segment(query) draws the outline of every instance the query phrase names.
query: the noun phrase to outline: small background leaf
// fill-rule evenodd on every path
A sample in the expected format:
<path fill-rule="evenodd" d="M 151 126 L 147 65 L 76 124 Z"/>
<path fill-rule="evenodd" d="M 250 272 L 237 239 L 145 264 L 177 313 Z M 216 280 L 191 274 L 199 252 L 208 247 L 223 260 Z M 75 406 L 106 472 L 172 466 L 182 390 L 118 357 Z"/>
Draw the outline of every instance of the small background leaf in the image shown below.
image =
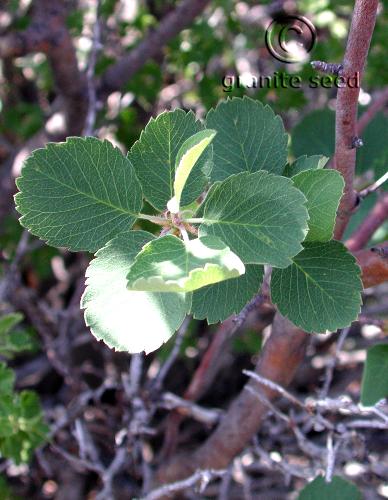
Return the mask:
<path fill-rule="evenodd" d="M 382 344 L 380 345 L 375 345 L 367 350 L 367 356 L 363 372 L 361 392 L 361 401 L 364 406 L 373 406 L 380 400 L 388 397 L 388 344 Z"/>
<path fill-rule="evenodd" d="M 345 480 L 340 477 L 336 476 L 333 477 L 331 482 L 328 484 L 323 476 L 318 476 L 303 489 L 298 496 L 298 500 L 353 500 L 362 500 L 361 492 L 358 489 L 354 484 Z"/>
<path fill-rule="evenodd" d="M 326 109 L 324 110 L 316 110 L 304 117 L 292 131 L 292 141 L 291 146 L 295 157 L 306 155 L 310 156 L 317 155 L 323 155 L 330 158 L 334 153 L 335 129 L 335 112 Z"/>

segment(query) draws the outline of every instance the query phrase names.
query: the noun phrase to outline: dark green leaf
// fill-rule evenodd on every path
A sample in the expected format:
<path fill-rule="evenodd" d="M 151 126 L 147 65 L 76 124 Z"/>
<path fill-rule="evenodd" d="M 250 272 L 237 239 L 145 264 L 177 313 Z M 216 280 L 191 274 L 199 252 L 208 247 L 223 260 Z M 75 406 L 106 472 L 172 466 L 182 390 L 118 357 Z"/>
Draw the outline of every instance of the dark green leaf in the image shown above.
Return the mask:
<path fill-rule="evenodd" d="M 191 312 L 194 318 L 199 320 L 206 319 L 209 325 L 224 320 L 233 314 L 239 313 L 250 300 L 259 292 L 262 282 L 264 270 L 263 266 L 255 265 L 247 265 L 245 274 L 237 278 L 228 280 L 196 290 L 193 294 Z"/>
<path fill-rule="evenodd" d="M 216 185 L 207 196 L 204 210 L 203 223 L 200 227 L 200 235 L 215 235 L 227 242 L 231 249 L 247 264 L 268 264 L 280 267 L 286 267 L 292 262 L 291 258 L 302 250 L 301 242 L 306 237 L 308 213 L 305 206 L 306 199 L 302 193 L 294 187 L 292 180 L 261 171 L 252 174 L 246 173 L 237 174 Z"/>
<path fill-rule="evenodd" d="M 304 194 L 307 199 L 307 208 L 309 215 L 309 222 L 308 220 L 309 231 L 305 240 L 307 242 L 320 241 L 318 242 L 328 241 L 332 238 L 336 217 L 337 211 L 345 183 L 341 174 L 334 170 L 326 170 L 321 169 L 304 171 L 291 178 L 295 186 Z"/>
<path fill-rule="evenodd" d="M 298 500 L 324 500 L 328 499 L 333 500 L 362 500 L 362 496 L 361 493 L 355 485 L 337 476 L 333 477 L 331 482 L 326 482 L 324 477 L 318 476 L 303 489 L 298 496 Z"/>
<path fill-rule="evenodd" d="M 198 132 L 204 130 L 204 126 L 197 120 L 192 112 L 186 113 L 179 108 L 171 112 L 164 112 L 156 118 L 152 118 L 142 133 L 139 140 L 133 145 L 127 156 L 134 167 L 142 186 L 145 198 L 158 210 L 162 211 L 166 209 L 168 201 L 174 196 L 174 179 L 177 155 L 185 141 Z M 182 194 L 181 205 L 185 206 L 194 201 L 204 190 L 207 183 L 207 175 L 211 170 L 212 148 L 208 147 L 194 167 L 186 183 Z"/>
<path fill-rule="evenodd" d="M 305 116 L 299 124 L 293 129 L 292 136 L 292 150 L 295 157 L 306 155 L 323 155 L 327 157 L 333 156 L 335 144 L 335 113 L 330 110 L 317 110 Z"/>
<path fill-rule="evenodd" d="M 361 392 L 361 401 L 364 406 L 372 406 L 380 400 L 388 397 L 388 344 L 379 344 L 368 349 L 367 356 L 363 373 Z"/>
<path fill-rule="evenodd" d="M 74 251 L 81 250 L 96 251 L 115 235 L 130 228 L 136 219 L 142 205 L 142 195 L 141 188 L 130 163 L 117 148 L 107 141 L 100 141 L 91 137 L 86 138 L 68 138 L 65 143 L 49 144 L 43 149 L 38 149 L 27 159 L 22 171 L 22 176 L 16 181 L 20 192 L 15 196 L 17 209 L 22 215 L 20 223 L 52 246 L 66 247 Z"/>
<path fill-rule="evenodd" d="M 347 326 L 356 319 L 360 311 L 362 285 L 360 277 L 360 270 L 354 257 L 348 252 L 343 244 L 337 241 L 330 241 L 325 243 L 307 243 L 304 250 L 293 259 L 293 264 L 285 269 L 274 269 L 271 278 L 271 294 L 273 303 L 277 306 L 282 315 L 286 316 L 297 326 L 311 333 L 323 333 L 336 330 Z"/>
<path fill-rule="evenodd" d="M 223 180 L 231 175 L 246 171 L 253 172 L 265 170 L 278 174 L 282 173 L 287 160 L 287 138 L 281 118 L 275 114 L 270 107 L 252 99 L 246 97 L 242 98 L 235 98 L 220 102 L 216 108 L 209 111 L 206 121 L 207 127 L 218 132 L 213 142 L 214 154 L 214 164 L 211 176 L 212 181 Z"/>

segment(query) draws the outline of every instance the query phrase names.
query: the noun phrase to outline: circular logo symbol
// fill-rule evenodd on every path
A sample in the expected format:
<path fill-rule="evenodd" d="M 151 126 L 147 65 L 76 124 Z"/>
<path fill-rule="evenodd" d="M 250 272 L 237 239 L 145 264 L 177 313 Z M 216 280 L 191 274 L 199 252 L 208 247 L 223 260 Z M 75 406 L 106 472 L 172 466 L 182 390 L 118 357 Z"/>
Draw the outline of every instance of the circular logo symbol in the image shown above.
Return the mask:
<path fill-rule="evenodd" d="M 316 40 L 316 30 L 312 23 L 307 18 L 297 15 L 285 15 L 274 18 L 265 33 L 265 41 L 267 48 L 273 57 L 282 62 L 287 63 L 293 63 L 302 62 L 307 59 L 308 54 L 314 47 Z"/>

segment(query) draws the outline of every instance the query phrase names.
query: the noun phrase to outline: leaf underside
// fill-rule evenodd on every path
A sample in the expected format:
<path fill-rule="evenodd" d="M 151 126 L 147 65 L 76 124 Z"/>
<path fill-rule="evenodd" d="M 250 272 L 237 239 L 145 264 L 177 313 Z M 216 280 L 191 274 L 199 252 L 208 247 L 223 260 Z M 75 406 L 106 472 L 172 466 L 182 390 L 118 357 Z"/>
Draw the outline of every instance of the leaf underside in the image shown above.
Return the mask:
<path fill-rule="evenodd" d="M 212 236 L 200 238 L 184 242 L 175 236 L 169 235 L 150 241 L 137 256 L 127 275 L 129 290 L 142 290 L 164 292 L 168 291 L 181 292 L 189 292 L 210 284 L 237 277 L 245 272 L 244 263 L 218 238 Z"/>
<path fill-rule="evenodd" d="M 154 239 L 153 235 L 143 231 L 132 231 L 119 234 L 103 248 L 97 252 L 96 257 L 90 264 L 86 272 L 87 286 L 81 301 L 81 307 L 85 309 L 85 321 L 96 338 L 105 342 L 108 346 L 120 351 L 135 353 L 143 351 L 147 353 L 156 349 L 169 339 L 182 323 L 190 308 L 191 302 L 191 294 L 177 293 L 162 293 L 131 291 L 127 289 L 127 273 L 133 262 L 135 257 L 145 244 Z"/>
<path fill-rule="evenodd" d="M 205 150 L 210 144 L 217 132 L 207 129 L 196 134 L 185 141 L 178 153 L 176 160 L 174 187 L 174 195 L 167 205 L 168 209 L 173 213 L 178 213 L 180 208 L 181 198 L 185 185 L 192 170 Z"/>

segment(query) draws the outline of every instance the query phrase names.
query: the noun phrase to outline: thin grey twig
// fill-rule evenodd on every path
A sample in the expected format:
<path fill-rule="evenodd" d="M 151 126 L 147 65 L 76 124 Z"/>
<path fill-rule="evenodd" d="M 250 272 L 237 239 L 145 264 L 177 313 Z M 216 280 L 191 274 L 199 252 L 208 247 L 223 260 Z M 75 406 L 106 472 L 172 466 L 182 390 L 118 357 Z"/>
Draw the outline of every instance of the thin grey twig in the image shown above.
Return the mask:
<path fill-rule="evenodd" d="M 275 405 L 273 405 L 265 395 L 255 390 L 251 387 L 248 385 L 244 386 L 244 390 L 246 390 L 252 394 L 271 411 L 280 419 L 287 423 L 289 425 L 291 424 L 291 420 L 290 420 L 289 416 L 280 411 Z"/>
<path fill-rule="evenodd" d="M 359 192 L 358 195 L 361 199 L 363 199 L 370 194 L 371 194 L 376 191 L 387 181 L 388 181 L 388 170 L 386 173 L 372 184 Z"/>
<path fill-rule="evenodd" d="M 95 69 L 98 53 L 101 48 L 101 44 L 100 40 L 101 36 L 101 29 L 99 17 L 99 11 L 100 1 L 97 0 L 95 8 L 95 21 L 93 27 L 92 40 L 92 44 L 89 56 L 88 65 L 86 73 L 87 80 L 88 102 L 88 109 L 85 121 L 85 125 L 83 133 L 86 136 L 93 136 L 97 111 L 97 99 L 95 81 Z"/>
<path fill-rule="evenodd" d="M 15 279 L 18 274 L 18 267 L 25 254 L 29 251 L 29 234 L 27 230 L 23 230 L 23 231 L 17 246 L 14 257 L 9 266 L 8 270 L 7 270 L 3 279 L 0 283 L 0 301 L 4 300 L 4 299 L 8 292 L 9 284 L 14 285 L 17 280 Z"/>
<path fill-rule="evenodd" d="M 160 369 L 158 373 L 154 379 L 152 383 L 152 389 L 156 391 L 160 390 L 163 384 L 165 378 L 178 357 L 184 337 L 186 333 L 191 320 L 191 316 L 187 316 L 178 331 L 175 338 L 175 343 L 167 359 Z"/>
<path fill-rule="evenodd" d="M 327 453 L 326 464 L 327 462 L 326 469 L 325 480 L 327 483 L 331 482 L 333 474 L 335 462 L 335 447 L 333 447 L 333 433 L 329 431 L 327 438 Z"/>
<path fill-rule="evenodd" d="M 196 420 L 207 425 L 214 425 L 219 421 L 222 411 L 218 409 L 213 409 L 203 408 L 189 401 L 179 397 L 171 393 L 167 392 L 162 395 L 161 402 L 162 407 L 170 410 L 174 409 L 178 409 L 187 416 L 191 417 Z"/>
<path fill-rule="evenodd" d="M 254 372 L 247 370 L 243 370 L 244 374 L 252 378 L 259 383 L 277 392 L 284 397 L 294 404 L 305 410 L 305 405 L 284 388 L 278 384 Z"/>
<path fill-rule="evenodd" d="M 140 386 L 140 382 L 142 374 L 143 362 L 143 354 L 139 353 L 140 354 L 133 354 L 131 358 L 130 369 L 128 374 L 123 375 L 122 379 L 124 388 L 128 398 L 133 398 L 138 392 Z"/>
<path fill-rule="evenodd" d="M 349 327 L 342 330 L 337 341 L 334 355 L 330 359 L 326 367 L 324 382 L 322 389 L 320 392 L 319 397 L 321 399 L 326 399 L 333 379 L 334 370 L 336 365 L 338 356 L 343 347 L 345 341 L 350 331 Z"/>
<path fill-rule="evenodd" d="M 226 472 L 222 478 L 219 489 L 218 498 L 218 500 L 228 500 L 229 498 L 229 491 L 232 480 L 232 466 L 229 466 Z"/>
<path fill-rule="evenodd" d="M 211 469 L 207 470 L 198 470 L 191 476 L 184 480 L 165 485 L 152 491 L 141 500 L 157 500 L 171 494 L 186 490 L 199 485 L 199 492 L 203 493 L 210 482 L 215 479 L 222 478 L 227 472 L 227 470 L 216 470 Z"/>
<path fill-rule="evenodd" d="M 115 500 L 113 493 L 113 480 L 116 474 L 124 467 L 128 453 L 127 452 L 126 446 L 123 446 L 118 449 L 114 458 L 108 468 L 104 470 L 101 476 L 104 486 L 100 493 L 96 496 L 96 500 Z"/>

